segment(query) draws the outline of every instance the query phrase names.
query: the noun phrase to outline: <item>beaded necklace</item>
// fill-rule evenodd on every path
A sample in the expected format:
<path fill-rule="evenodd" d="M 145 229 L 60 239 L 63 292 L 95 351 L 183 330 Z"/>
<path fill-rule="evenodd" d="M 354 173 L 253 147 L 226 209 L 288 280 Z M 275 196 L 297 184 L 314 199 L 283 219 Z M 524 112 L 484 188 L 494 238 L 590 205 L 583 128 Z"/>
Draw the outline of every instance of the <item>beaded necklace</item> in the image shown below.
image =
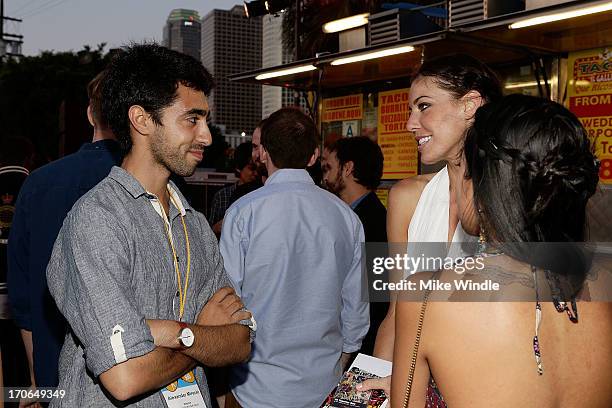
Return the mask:
<path fill-rule="evenodd" d="M 548 270 L 545 270 L 546 277 L 552 292 L 552 298 L 555 308 L 559 313 L 566 312 L 569 319 L 572 323 L 578 323 L 578 315 L 575 297 L 572 297 L 571 302 L 571 311 L 570 309 L 565 301 L 561 301 L 561 296 L 558 284 L 558 278 Z M 533 338 L 533 347 L 535 359 L 537 367 L 537 371 L 539 375 L 543 375 L 543 367 L 541 354 L 541 350 L 539 342 L 539 331 L 542 319 L 542 311 L 539 297 L 537 275 L 536 276 L 537 268 L 531 264 L 531 268 L 534 281 L 536 295 L 535 318 L 535 334 Z M 550 284 L 552 280 L 553 284 Z"/>

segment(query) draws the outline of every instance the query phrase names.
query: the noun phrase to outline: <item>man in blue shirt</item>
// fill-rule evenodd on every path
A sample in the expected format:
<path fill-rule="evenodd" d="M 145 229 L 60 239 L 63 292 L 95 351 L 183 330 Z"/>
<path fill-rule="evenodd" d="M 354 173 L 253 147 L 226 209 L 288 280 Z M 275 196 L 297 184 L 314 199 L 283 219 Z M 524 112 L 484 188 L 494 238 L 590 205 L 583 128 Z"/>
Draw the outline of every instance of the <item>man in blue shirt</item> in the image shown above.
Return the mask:
<path fill-rule="evenodd" d="M 366 136 L 343 138 L 338 140 L 325 149 L 323 157 L 323 179 L 326 188 L 351 206 L 363 224 L 366 242 L 387 242 L 386 227 L 386 211 L 385 207 L 378 198 L 375 192 L 380 183 L 383 172 L 384 159 L 380 146 Z M 388 302 L 370 302 L 370 329 L 363 342 L 361 352 L 369 355 L 373 354 L 375 341 L 378 328 L 387 314 Z"/>
<path fill-rule="evenodd" d="M 120 148 L 113 134 L 101 120 L 99 85 L 103 78 L 103 71 L 88 84 L 90 103 L 86 113 L 93 128 L 92 142 L 83 145 L 79 151 L 38 169 L 27 178 L 19 194 L 8 246 L 8 272 L 9 302 L 15 322 L 20 328 L 27 354 L 34 371 L 35 387 L 53 387 L 58 385 L 58 361 L 66 330 L 66 324 L 49 293 L 45 274 L 55 240 L 66 216 L 76 201 L 105 177 L 113 166 L 121 163 Z"/>
<path fill-rule="evenodd" d="M 29 373 L 27 361 L 21 339 L 20 331 L 11 318 L 8 301 L 7 276 L 7 253 L 8 239 L 17 199 L 20 190 L 31 169 L 33 154 L 33 146 L 27 139 L 10 137 L 2 141 L 0 148 L 0 334 L 0 348 L 4 356 L 4 365 L 7 369 L 4 373 L 4 383 L 0 383 L 0 387 L 23 386 L 28 384 Z M 0 374 L 2 374 L 2 363 L 0 363 Z"/>
<path fill-rule="evenodd" d="M 273 113 L 264 123 L 261 130 L 262 158 L 270 175 L 263 187 L 240 198 L 226 212 L 220 244 L 226 270 L 245 306 L 257 316 L 259 328 L 250 362 L 233 367 L 230 382 L 233 390 L 229 400 L 249 408 L 290 408 L 319 406 L 340 379 L 344 363 L 350 354 L 358 350 L 369 326 L 368 303 L 362 300 L 361 247 L 364 237 L 362 225 L 355 213 L 339 198 L 315 185 L 305 168 L 314 163 L 318 155 L 316 126 L 310 118 L 297 109 L 286 108 Z"/>

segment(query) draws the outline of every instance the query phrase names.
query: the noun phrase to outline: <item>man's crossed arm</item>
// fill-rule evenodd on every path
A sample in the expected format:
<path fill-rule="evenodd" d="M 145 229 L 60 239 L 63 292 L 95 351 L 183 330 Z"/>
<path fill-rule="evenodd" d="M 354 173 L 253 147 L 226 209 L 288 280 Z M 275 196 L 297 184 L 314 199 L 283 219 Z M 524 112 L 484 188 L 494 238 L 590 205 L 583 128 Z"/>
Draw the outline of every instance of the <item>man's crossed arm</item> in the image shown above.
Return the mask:
<path fill-rule="evenodd" d="M 100 375 L 100 381 L 113 397 L 121 402 L 147 392 L 160 389 L 200 364 L 213 367 L 229 365 L 246 361 L 250 355 L 249 328 L 237 323 L 252 316 L 246 311 L 240 299 L 231 288 L 225 287 L 216 292 L 198 315 L 196 324 L 186 325 L 194 332 L 195 342 L 190 348 L 183 347 L 179 341 L 181 327 L 177 321 L 169 320 L 147 320 L 156 348 L 151 352 L 116 365 Z"/>

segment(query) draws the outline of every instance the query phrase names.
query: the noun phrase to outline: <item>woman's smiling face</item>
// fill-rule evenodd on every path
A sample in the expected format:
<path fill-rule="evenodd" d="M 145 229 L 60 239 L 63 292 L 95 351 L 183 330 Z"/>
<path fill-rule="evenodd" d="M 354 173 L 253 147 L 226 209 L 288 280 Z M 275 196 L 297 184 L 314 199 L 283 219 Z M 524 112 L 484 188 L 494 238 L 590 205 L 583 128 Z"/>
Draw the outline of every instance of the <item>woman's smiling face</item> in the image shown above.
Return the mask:
<path fill-rule="evenodd" d="M 410 105 L 411 111 L 408 123 L 408 129 L 414 132 L 422 162 L 428 164 L 433 164 L 443 160 L 448 161 L 458 159 L 461 155 L 465 135 L 472 122 L 472 116 L 466 110 L 464 97 L 457 99 L 449 92 L 440 87 L 432 77 L 416 77 L 410 89 Z"/>

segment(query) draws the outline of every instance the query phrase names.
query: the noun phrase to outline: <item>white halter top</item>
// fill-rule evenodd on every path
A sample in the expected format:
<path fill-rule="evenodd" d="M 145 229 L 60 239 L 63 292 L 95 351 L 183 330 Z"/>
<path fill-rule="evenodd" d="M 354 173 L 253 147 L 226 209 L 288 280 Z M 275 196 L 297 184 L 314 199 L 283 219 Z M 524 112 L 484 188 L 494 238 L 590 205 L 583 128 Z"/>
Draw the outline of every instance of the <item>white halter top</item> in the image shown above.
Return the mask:
<path fill-rule="evenodd" d="M 430 242 L 446 243 L 448 239 L 450 198 L 448 169 L 445 165 L 427 184 L 423 190 L 408 229 L 408 242 L 407 253 L 417 256 L 423 246 L 418 243 Z M 447 250 L 446 256 L 454 258 L 469 256 L 473 254 L 467 252 L 461 243 L 468 242 L 476 242 L 478 238 L 466 233 L 459 222 L 455 231 L 451 243 L 453 244 Z"/>
<path fill-rule="evenodd" d="M 450 196 L 449 187 L 449 177 L 446 165 L 429 181 L 423 190 L 408 228 L 408 242 L 448 242 Z M 471 241 L 472 237 L 464 231 L 459 222 L 453 237 L 452 242 L 462 242 L 467 240 Z"/>

